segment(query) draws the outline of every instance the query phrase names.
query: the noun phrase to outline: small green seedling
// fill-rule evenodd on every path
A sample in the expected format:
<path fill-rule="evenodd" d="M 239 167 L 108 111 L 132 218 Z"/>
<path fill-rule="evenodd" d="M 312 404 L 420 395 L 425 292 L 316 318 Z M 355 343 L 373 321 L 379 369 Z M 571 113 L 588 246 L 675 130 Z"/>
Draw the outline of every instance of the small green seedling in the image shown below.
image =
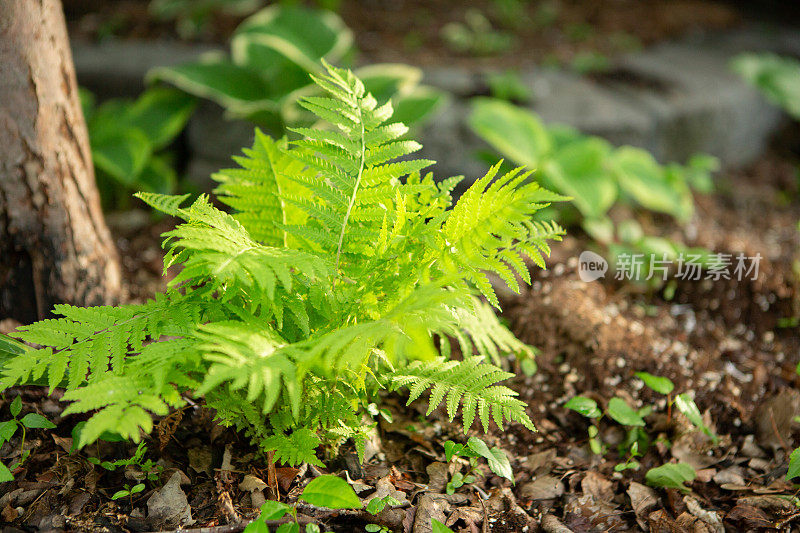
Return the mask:
<path fill-rule="evenodd" d="M 696 473 L 693 467 L 686 463 L 670 463 L 651 469 L 647 472 L 645 477 L 647 484 L 656 487 L 677 489 L 683 492 L 689 492 L 690 490 L 684 483 L 693 481 L 696 477 Z"/>
<path fill-rule="evenodd" d="M 134 455 L 130 458 L 113 461 L 101 461 L 99 458 L 93 457 L 86 458 L 89 463 L 100 466 L 106 470 L 113 471 L 120 467 L 124 467 L 133 466 L 139 469 L 142 478 L 152 482 L 157 480 L 162 470 L 163 472 L 163 467 L 154 463 L 151 459 L 145 459 L 144 457 L 147 451 L 147 447 L 144 442 L 140 442 Z"/>
<path fill-rule="evenodd" d="M 609 400 L 605 414 L 593 399 L 580 396 L 575 396 L 563 406 L 576 412 L 594 421 L 588 430 L 590 448 L 594 454 L 601 455 L 605 453 L 606 449 L 599 438 L 599 431 L 598 422 L 605 415 L 622 425 L 628 427 L 626 438 L 619 446 L 619 454 L 628 456 L 628 462 L 618 465 L 620 471 L 630 468 L 634 469 L 638 468 L 638 463 L 634 459 L 647 450 L 650 444 L 649 438 L 643 428 L 645 424 L 643 417 L 648 415 L 652 409 L 648 405 L 636 411 L 620 398 L 615 397 Z"/>
<path fill-rule="evenodd" d="M 502 72 L 488 74 L 486 77 L 486 82 L 489 87 L 491 97 L 519 104 L 524 104 L 529 102 L 534 98 L 531 90 L 524 82 L 517 71 L 511 70 L 507 70 Z"/>
<path fill-rule="evenodd" d="M 333 475 L 322 475 L 312 480 L 304 489 L 298 499 L 318 507 L 323 507 L 331 509 L 362 509 L 363 505 L 353 489 L 345 480 Z M 260 516 L 245 528 L 244 533 L 269 533 L 269 529 L 265 521 L 270 520 L 280 520 L 289 514 L 293 520 L 279 526 L 275 533 L 300 533 L 300 526 L 297 520 L 297 507 L 271 500 L 262 504 Z M 316 524 L 306 524 L 305 533 L 319 533 L 320 529 Z"/>
<path fill-rule="evenodd" d="M 130 504 L 133 508 L 133 496 L 144 491 L 145 489 L 145 483 L 138 483 L 132 486 L 126 483 L 123 489 L 118 491 L 112 495 L 111 499 L 115 501 L 119 499 L 127 497 L 130 499 Z"/>
<path fill-rule="evenodd" d="M 27 429 L 52 429 L 56 427 L 53 423 L 43 416 L 37 413 L 28 413 L 20 419 L 16 418 L 20 415 L 22 408 L 22 401 L 20 396 L 16 396 L 10 405 L 11 419 L 4 422 L 0 423 L 0 446 L 6 442 L 10 441 L 16 433 L 18 428 L 22 428 L 22 433 L 20 445 L 21 454 L 19 460 L 11 466 L 7 466 L 0 462 L 0 482 L 13 481 L 14 479 L 12 472 L 22 465 L 30 454 L 30 450 L 25 450 L 25 442 Z"/>
<path fill-rule="evenodd" d="M 453 494 L 456 490 L 464 485 L 473 483 L 476 479 L 477 469 L 477 459 L 482 457 L 487 460 L 490 470 L 496 474 L 509 480 L 514 483 L 513 473 L 508 459 L 504 451 L 498 447 L 489 448 L 481 438 L 471 437 L 466 444 L 458 443 L 448 440 L 444 445 L 446 461 L 449 463 L 455 458 L 467 459 L 470 467 L 466 474 L 459 472 L 454 473 L 446 487 L 447 494 Z"/>
<path fill-rule="evenodd" d="M 686 392 L 676 396 L 673 401 L 672 394 L 674 387 L 673 382 L 667 378 L 655 376 L 646 372 L 639 372 L 635 375 L 643 380 L 644 384 L 649 388 L 659 393 L 667 396 L 668 414 L 670 418 L 673 404 L 689 421 L 689 422 L 709 436 L 715 445 L 719 440 L 717 436 L 704 422 L 701 414 L 695 402 Z"/>
<path fill-rule="evenodd" d="M 475 55 L 490 55 L 502 53 L 512 48 L 515 43 L 514 36 L 509 33 L 494 29 L 491 23 L 482 12 L 471 7 L 465 13 L 464 22 L 452 22 L 445 25 L 441 31 L 441 36 L 445 44 L 454 51 L 461 53 Z"/>
<path fill-rule="evenodd" d="M 800 447 L 792 451 L 789 458 L 789 463 L 788 470 L 785 478 L 789 481 L 796 477 L 800 477 Z"/>
<path fill-rule="evenodd" d="M 392 506 L 400 505 L 400 502 L 395 498 L 389 495 L 379 498 L 373 498 L 368 504 L 366 508 L 367 512 L 371 514 L 376 515 L 382 511 L 387 505 Z"/>
<path fill-rule="evenodd" d="M 631 445 L 628 452 L 628 457 L 626 462 L 615 465 L 614 469 L 616 472 L 620 472 L 631 469 L 632 470 L 639 470 L 640 464 L 635 458 L 642 456 L 639 452 L 639 445 L 638 441 L 634 441 Z"/>
<path fill-rule="evenodd" d="M 431 519 L 432 533 L 452 533 L 452 530 L 437 520 L 435 519 Z"/>

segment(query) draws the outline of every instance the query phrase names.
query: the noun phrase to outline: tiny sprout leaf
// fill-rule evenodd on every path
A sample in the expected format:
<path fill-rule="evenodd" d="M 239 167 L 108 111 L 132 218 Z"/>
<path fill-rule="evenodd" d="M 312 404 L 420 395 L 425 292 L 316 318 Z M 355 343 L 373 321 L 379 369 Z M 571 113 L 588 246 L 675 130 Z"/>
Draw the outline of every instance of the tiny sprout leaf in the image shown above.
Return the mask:
<path fill-rule="evenodd" d="M 246 526 L 243 533 L 269 533 L 269 529 L 265 522 L 263 522 L 260 518 L 255 520 Z"/>
<path fill-rule="evenodd" d="M 786 475 L 786 479 L 790 480 L 796 477 L 800 477 L 800 448 L 796 448 L 790 455 L 789 462 L 788 471 Z"/>
<path fill-rule="evenodd" d="M 333 509 L 361 509 L 363 505 L 353 489 L 346 481 L 336 476 L 330 475 L 323 475 L 314 479 L 306 486 L 299 499 L 307 502 L 313 505 Z"/>
<path fill-rule="evenodd" d="M 277 528 L 276 533 L 300 533 L 299 523 L 292 522 L 290 523 L 286 523 L 282 524 Z"/>
<path fill-rule="evenodd" d="M 581 396 L 575 396 L 565 403 L 564 407 L 575 411 L 588 418 L 596 418 L 600 417 L 602 413 L 594 400 Z"/>
<path fill-rule="evenodd" d="M 444 443 L 444 447 L 446 459 L 449 463 L 453 456 L 458 456 L 463 449 L 463 444 L 458 444 L 450 440 L 449 440 Z"/>
<path fill-rule="evenodd" d="M 7 441 L 11 439 L 16 431 L 18 422 L 13 419 L 0 423 L 0 444 Z"/>
<path fill-rule="evenodd" d="M 14 477 L 12 473 L 6 465 L 0 462 L 0 482 L 4 482 L 13 481 Z"/>
<path fill-rule="evenodd" d="M 607 411 L 607 415 L 619 423 L 628 426 L 645 426 L 645 423 L 641 416 L 624 401 L 620 398 L 614 397 L 609 402 Z"/>
<path fill-rule="evenodd" d="M 695 426 L 700 429 L 711 438 L 714 443 L 718 442 L 718 438 L 704 422 L 701 414 L 695 402 L 686 393 L 678 395 L 675 399 L 675 404 L 677 409 L 686 416 L 689 421 Z"/>
<path fill-rule="evenodd" d="M 305 533 L 320 533 L 320 529 L 318 525 L 313 523 L 308 523 L 310 524 L 307 524 L 305 529 Z"/>
<path fill-rule="evenodd" d="M 116 500 L 127 496 L 130 495 L 130 491 L 126 489 L 125 489 L 118 491 L 112 495 L 111 500 Z"/>
<path fill-rule="evenodd" d="M 645 477 L 648 484 L 655 487 L 672 488 L 686 492 L 690 490 L 684 483 L 693 481 L 696 477 L 696 473 L 693 467 L 686 463 L 669 463 L 649 470 Z"/>
<path fill-rule="evenodd" d="M 145 485 L 142 483 L 141 483 L 134 485 L 130 490 L 130 494 L 136 494 L 141 492 L 145 489 Z"/>
<path fill-rule="evenodd" d="M 11 413 L 13 417 L 17 417 L 20 413 L 22 408 L 22 401 L 21 396 L 17 396 L 12 402 L 10 408 Z"/>
<path fill-rule="evenodd" d="M 48 419 L 41 415 L 36 413 L 29 413 L 23 417 L 20 421 L 26 428 L 33 429 L 52 429 L 57 426 L 48 420 Z"/>
<path fill-rule="evenodd" d="M 643 381 L 645 385 L 656 392 L 665 395 L 670 394 L 674 388 L 674 384 L 670 379 L 653 375 L 647 372 L 637 372 L 635 375 Z"/>
<path fill-rule="evenodd" d="M 535 375 L 538 370 L 538 366 L 534 359 L 530 358 L 525 358 L 520 362 L 520 366 L 523 373 L 527 376 L 531 376 Z"/>
<path fill-rule="evenodd" d="M 468 448 L 478 455 L 486 459 L 492 472 L 513 482 L 514 482 L 513 473 L 508 458 L 501 448 L 495 447 L 490 450 L 483 440 L 476 437 L 471 437 L 468 441 Z"/>
<path fill-rule="evenodd" d="M 452 530 L 437 520 L 435 519 L 431 519 L 432 533 L 452 533 Z"/>
<path fill-rule="evenodd" d="M 286 504 L 272 500 L 268 500 L 260 508 L 261 513 L 260 518 L 263 520 L 278 520 L 292 511 L 292 507 Z"/>

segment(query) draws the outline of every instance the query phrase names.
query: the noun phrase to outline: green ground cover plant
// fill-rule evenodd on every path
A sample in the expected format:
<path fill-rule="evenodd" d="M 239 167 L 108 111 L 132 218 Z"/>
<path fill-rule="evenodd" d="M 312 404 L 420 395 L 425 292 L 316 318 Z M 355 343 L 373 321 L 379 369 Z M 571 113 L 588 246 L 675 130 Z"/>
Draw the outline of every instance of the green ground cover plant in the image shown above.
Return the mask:
<path fill-rule="evenodd" d="M 702 250 L 690 249 L 678 242 L 645 233 L 636 220 L 628 219 L 615 223 L 609 215 L 610 210 L 619 203 L 671 216 L 679 223 L 687 223 L 694 211 L 692 188 L 707 192 L 711 189 L 711 174 L 718 168 L 719 162 L 711 156 L 696 155 L 686 165 L 670 164 L 661 166 L 647 150 L 631 146 L 614 147 L 604 139 L 583 134 L 568 126 L 546 124 L 532 111 L 493 98 L 475 98 L 469 121 L 471 129 L 503 156 L 518 164 L 536 169 L 535 178 L 545 186 L 572 199 L 570 205 L 560 204 L 558 213 L 548 212 L 544 216 L 556 217 L 564 224 L 578 224 L 614 257 L 624 253 L 666 254 L 669 259 L 675 259 L 680 252 L 706 253 Z M 497 156 L 489 155 L 488 159 L 495 161 Z"/>
<path fill-rule="evenodd" d="M 94 96 L 86 90 L 81 91 L 82 108 L 87 122 L 96 177 L 105 208 L 121 208 L 129 203 L 131 192 L 142 191 L 161 193 L 174 193 L 178 181 L 172 156 L 167 149 L 184 128 L 196 106 L 196 99 L 176 89 L 165 87 L 155 87 L 147 90 L 135 100 L 113 99 L 96 106 Z"/>
<path fill-rule="evenodd" d="M 515 422 L 535 429 L 515 391 L 496 383 L 513 375 L 501 369 L 502 355 L 512 353 L 521 359 L 532 357 L 533 350 L 516 339 L 490 310 L 500 304 L 485 272 L 491 270 L 517 291 L 519 278 L 530 281 L 526 258 L 542 266 L 551 240 L 559 240 L 564 231 L 554 223 L 533 221 L 533 214 L 564 197 L 539 187 L 521 167 L 501 175 L 497 164 L 453 203 L 450 193 L 458 179 L 435 182 L 431 174 L 421 174 L 433 161 L 409 158 L 421 145 L 403 138 L 408 127 L 393 120 L 392 102 L 379 103 L 352 72 L 324 64 L 326 74 L 313 79 L 328 96 L 308 96 L 302 104 L 332 127 L 294 129 L 302 139 L 291 143 L 257 132 L 254 146 L 235 159 L 239 167 L 218 172 L 217 198 L 235 210 L 233 216 L 215 207 L 205 195 L 187 205 L 188 195 L 137 194 L 149 205 L 182 221 L 164 236 L 164 267 L 181 266 L 165 292 L 142 304 L 82 308 L 59 304 L 53 311 L 57 317 L 19 328 L 13 336 L 40 347 L 18 353 L 15 342 L 6 342 L 1 386 L 45 381 L 50 388 L 65 387 L 64 401 L 71 402 L 64 415 L 94 412 L 76 437 L 80 448 L 110 433 L 136 442 L 153 428 L 153 415 L 162 416 L 186 403 L 186 396 L 203 397 L 222 424 L 241 428 L 263 451 L 274 451 L 275 460 L 294 465 L 304 462 L 321 466 L 317 451 L 334 452 L 341 443 L 352 438 L 360 455 L 373 424 L 367 415 L 379 391 L 409 388 L 409 403 L 430 389 L 428 415 L 443 402 L 452 421 L 460 410 L 465 432 L 478 420 L 483 428 Z"/>
<path fill-rule="evenodd" d="M 737 56 L 731 63 L 731 68 L 745 80 L 756 88 L 772 103 L 779 106 L 795 119 L 800 121 L 800 60 L 788 57 L 784 57 L 769 53 L 747 53 Z"/>
<path fill-rule="evenodd" d="M 634 409 L 622 398 L 614 397 L 609 400 L 604 411 L 594 399 L 582 396 L 574 396 L 565 403 L 564 407 L 574 411 L 590 420 L 592 425 L 588 428 L 589 446 L 594 454 L 603 455 L 609 450 L 599 436 L 599 422 L 605 416 L 626 428 L 626 437 L 617 447 L 618 455 L 626 460 L 615 465 L 615 471 L 622 472 L 629 469 L 639 470 L 640 464 L 637 458 L 647 453 L 652 443 L 652 437 L 648 429 L 645 418 L 656 410 L 655 405 L 645 405 L 638 409 Z M 636 376 L 648 388 L 667 397 L 666 405 L 668 418 L 672 417 L 673 407 L 684 416 L 692 426 L 706 434 L 714 445 L 720 440 L 704 421 L 699 409 L 693 399 L 686 393 L 673 396 L 674 384 L 670 379 L 645 372 L 636 372 Z M 647 471 L 646 478 L 650 485 L 686 490 L 682 483 L 694 479 L 695 472 L 690 466 L 681 464 L 667 464 Z M 668 446 L 669 441 L 662 441 Z M 691 476 L 687 470 L 691 470 Z"/>
<path fill-rule="evenodd" d="M 339 16 L 330 11 L 294 5 L 277 4 L 262 9 L 242 22 L 231 37 L 230 54 L 208 53 L 198 61 L 170 67 L 157 67 L 148 74 L 149 81 L 163 81 L 197 97 L 212 100 L 224 108 L 229 117 L 249 120 L 277 136 L 287 134 L 287 126 L 310 125 L 317 118 L 296 103 L 301 98 L 319 90 L 313 84 L 309 85 L 309 74 L 321 74 L 320 60 L 324 59 L 331 63 L 348 64 L 355 53 L 352 33 Z M 383 64 L 357 69 L 356 73 L 371 93 L 380 100 L 392 99 L 397 120 L 410 125 L 428 116 L 443 101 L 444 93 L 419 84 L 421 73 L 419 69 L 400 64 Z"/>

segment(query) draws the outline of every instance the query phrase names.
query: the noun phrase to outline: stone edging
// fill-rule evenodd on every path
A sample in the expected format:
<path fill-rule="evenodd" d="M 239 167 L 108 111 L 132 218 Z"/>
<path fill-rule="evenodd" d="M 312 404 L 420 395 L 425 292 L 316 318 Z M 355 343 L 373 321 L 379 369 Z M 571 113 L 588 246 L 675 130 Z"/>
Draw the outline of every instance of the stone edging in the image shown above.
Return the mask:
<path fill-rule="evenodd" d="M 782 114 L 728 70 L 728 60 L 739 52 L 768 50 L 800 57 L 800 35 L 795 31 L 752 27 L 671 41 L 620 59 L 614 74 L 589 78 L 562 71 L 534 69 L 520 74 L 535 96 L 531 107 L 547 122 L 567 123 L 587 133 L 599 135 L 616 144 L 631 144 L 647 148 L 661 161 L 685 161 L 692 153 L 705 152 L 718 156 L 726 167 L 746 164 L 758 156 L 781 121 Z M 143 89 L 143 75 L 153 66 L 184 62 L 215 48 L 190 46 L 182 43 L 113 42 L 100 45 L 73 44 L 73 51 L 79 82 L 102 97 L 134 95 Z M 464 174 L 473 179 L 485 171 L 485 165 L 474 160 L 473 153 L 486 146 L 466 127 L 469 97 L 482 91 L 481 75 L 450 67 L 425 69 L 425 82 L 452 92 L 455 98 L 422 131 L 423 155 L 438 161 L 437 176 Z M 203 184 L 209 172 L 229 164 L 230 156 L 252 141 L 252 127 L 249 123 L 225 121 L 219 107 L 207 102 L 202 105 L 189 124 L 187 139 L 192 158 L 188 170 L 190 178 Z"/>

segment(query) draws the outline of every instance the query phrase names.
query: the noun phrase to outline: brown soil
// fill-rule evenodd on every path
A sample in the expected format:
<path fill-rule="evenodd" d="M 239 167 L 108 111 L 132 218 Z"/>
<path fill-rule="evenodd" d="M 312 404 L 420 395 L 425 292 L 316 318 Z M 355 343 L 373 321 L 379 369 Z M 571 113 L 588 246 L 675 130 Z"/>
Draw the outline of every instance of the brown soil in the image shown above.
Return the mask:
<path fill-rule="evenodd" d="M 797 315 L 800 296 L 795 264 L 800 258 L 797 225 L 800 215 L 795 169 L 785 158 L 770 154 L 746 170 L 727 173 L 718 193 L 697 198 L 697 216 L 686 232 L 694 244 L 721 252 L 763 254 L 758 280 L 735 283 L 681 282 L 669 301 L 662 292 L 648 292 L 613 280 L 584 283 L 576 274 L 576 256 L 589 245 L 583 237 L 571 237 L 555 247 L 549 271 L 536 273 L 532 289 L 519 296 L 504 295 L 504 314 L 517 336 L 541 349 L 538 374 L 510 382 L 528 404 L 539 433 L 533 434 L 518 426 L 490 434 L 486 440 L 507 450 L 517 480 L 514 486 L 485 470 L 473 491 L 465 487 L 448 496 L 443 491 L 443 441 L 466 438 L 439 413 L 433 422 L 423 421 L 424 401 L 407 409 L 401 396 L 388 396 L 386 404 L 394 413 L 394 424 L 383 423 L 370 460 L 359 466 L 350 449 L 328 463 L 332 473 L 346 472 L 369 494 L 372 489 L 398 491 L 412 503 L 371 518 L 363 513 L 333 513 L 300 506 L 301 515 L 335 531 L 361 531 L 370 520 L 406 532 L 430 531 L 411 526 L 430 515 L 463 532 L 568 531 L 621 531 L 647 528 L 651 531 L 728 531 L 795 530 L 800 513 L 794 502 L 795 488 L 785 480 L 788 452 L 800 443 L 800 434 L 792 418 L 800 412 L 800 381 L 794 369 L 800 359 L 798 328 L 777 327 L 780 319 Z M 253 510 L 251 496 L 238 488 L 245 474 L 278 483 L 282 499 L 292 501 L 316 468 L 278 468 L 273 474 L 242 436 L 214 424 L 210 411 L 195 404 L 165 419 L 147 440 L 148 456 L 164 466 L 160 481 L 131 499 L 110 500 L 111 495 L 133 479 L 122 471 L 109 472 L 86 461 L 91 456 L 111 460 L 131 456 L 131 446 L 104 443 L 78 454 L 68 454 L 75 417 L 61 418 L 62 405 L 35 388 L 19 388 L 8 392 L 1 410 L 18 393 L 25 399 L 25 411 L 41 411 L 59 426 L 54 432 L 31 432 L 25 446 L 33 453 L 15 481 L 0 486 L 1 517 L 22 530 L 146 531 L 160 528 L 143 517 L 153 489 L 179 470 L 197 527 L 241 523 L 224 531 L 240 531 Z M 638 470 L 613 471 L 624 460 L 615 448 L 625 435 L 622 427 L 603 418 L 599 435 L 609 450 L 602 457 L 591 453 L 587 444 L 588 420 L 562 407 L 574 395 L 589 396 L 603 406 L 615 395 L 636 407 L 655 406 L 646 420 L 651 442 Z M 146 287 L 133 295 L 138 298 L 159 287 L 160 257 L 156 235 L 170 225 L 168 220 L 151 225 L 142 223 L 115 228 L 133 287 Z M 676 384 L 675 393 L 692 392 L 708 426 L 720 437 L 717 445 L 633 376 L 638 370 L 669 378 Z M 688 493 L 646 487 L 644 476 L 648 469 L 673 461 L 689 462 L 699 472 Z M 18 453 L 18 439 L 0 449 L 4 463 Z M 232 471 L 220 470 L 228 453 Z"/>

